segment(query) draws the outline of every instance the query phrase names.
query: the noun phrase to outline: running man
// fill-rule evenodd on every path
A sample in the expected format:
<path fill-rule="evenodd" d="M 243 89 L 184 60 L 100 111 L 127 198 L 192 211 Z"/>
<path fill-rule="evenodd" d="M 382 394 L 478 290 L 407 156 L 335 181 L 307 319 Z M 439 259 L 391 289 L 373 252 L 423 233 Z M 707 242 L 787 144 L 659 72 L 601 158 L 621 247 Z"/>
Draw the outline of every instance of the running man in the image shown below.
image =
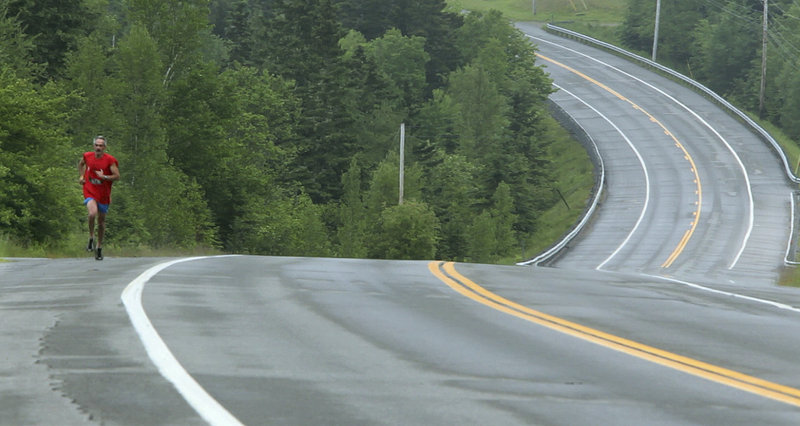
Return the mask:
<path fill-rule="evenodd" d="M 103 260 L 102 247 L 105 228 L 105 219 L 111 200 L 112 183 L 120 178 L 117 159 L 105 152 L 107 146 L 105 136 L 96 136 L 93 142 L 94 152 L 85 152 L 79 162 L 78 167 L 80 175 L 79 182 L 83 185 L 84 203 L 87 207 L 88 215 L 89 241 L 86 251 L 95 251 L 95 260 Z M 95 219 L 97 223 L 97 237 L 96 246 L 94 241 L 95 233 Z"/>

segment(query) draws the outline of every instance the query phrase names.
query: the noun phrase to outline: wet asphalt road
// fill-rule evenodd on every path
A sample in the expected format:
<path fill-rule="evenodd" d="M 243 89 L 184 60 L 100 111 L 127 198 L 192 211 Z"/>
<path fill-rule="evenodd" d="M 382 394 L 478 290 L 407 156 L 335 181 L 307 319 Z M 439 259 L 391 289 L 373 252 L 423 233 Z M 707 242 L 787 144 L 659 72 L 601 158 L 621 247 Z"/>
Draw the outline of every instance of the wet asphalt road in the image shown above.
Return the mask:
<path fill-rule="evenodd" d="M 428 262 L 252 257 L 194 259 L 163 269 L 145 284 L 141 304 L 160 337 L 183 367 L 212 398 L 243 424 L 643 424 L 727 424 L 792 424 L 800 418 L 797 406 L 700 377 L 528 321 L 460 295 L 430 271 Z M 3 424 L 204 424 L 203 417 L 185 402 L 182 390 L 165 379 L 147 355 L 119 297 L 139 273 L 168 259 L 108 258 L 101 263 L 90 260 L 25 260 L 3 263 L 0 289 L 4 355 L 0 404 Z M 666 351 L 789 387 L 800 387 L 800 372 L 796 367 L 800 312 L 661 281 L 646 281 L 637 276 L 595 271 L 571 272 L 556 269 L 457 264 L 457 271 L 489 291 L 535 310 Z M 800 306 L 798 292 L 777 288 L 754 295 Z"/>

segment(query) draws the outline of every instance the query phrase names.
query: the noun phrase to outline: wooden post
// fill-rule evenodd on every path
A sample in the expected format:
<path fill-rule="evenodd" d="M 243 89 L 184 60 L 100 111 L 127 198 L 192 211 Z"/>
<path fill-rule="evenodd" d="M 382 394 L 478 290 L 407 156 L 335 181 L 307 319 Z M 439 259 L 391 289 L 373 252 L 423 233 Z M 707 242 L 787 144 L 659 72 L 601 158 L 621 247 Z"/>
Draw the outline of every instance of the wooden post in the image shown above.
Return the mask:
<path fill-rule="evenodd" d="M 404 123 L 401 123 L 400 132 L 400 149 L 399 172 L 399 205 L 403 205 L 404 187 L 404 148 L 405 130 Z"/>

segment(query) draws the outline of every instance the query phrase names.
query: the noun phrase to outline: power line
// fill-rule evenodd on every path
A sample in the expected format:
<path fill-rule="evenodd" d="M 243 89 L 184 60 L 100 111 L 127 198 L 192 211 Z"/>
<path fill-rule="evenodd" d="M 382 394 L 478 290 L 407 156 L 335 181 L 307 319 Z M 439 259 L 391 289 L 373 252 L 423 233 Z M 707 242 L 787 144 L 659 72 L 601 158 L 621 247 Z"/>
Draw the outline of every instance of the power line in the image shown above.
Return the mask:
<path fill-rule="evenodd" d="M 795 45 L 792 41 L 788 39 L 784 34 L 787 33 L 791 34 L 795 32 L 791 29 L 787 28 L 784 23 L 778 22 L 773 22 L 773 26 L 779 26 L 782 31 L 773 29 L 769 31 L 769 36 L 774 39 L 776 43 L 780 44 L 787 45 L 798 54 L 800 54 L 800 48 Z"/>
<path fill-rule="evenodd" d="M 763 117 L 765 99 L 766 85 L 767 57 L 768 35 L 768 24 L 769 20 L 768 7 L 768 0 L 764 0 L 763 7 L 763 21 L 762 44 L 762 64 L 760 88 L 759 103 L 759 114 Z"/>
<path fill-rule="evenodd" d="M 715 0 L 700 0 L 705 3 L 713 6 L 717 8 L 722 12 L 737 19 L 738 20 L 746 23 L 751 24 L 757 25 L 761 23 L 761 19 L 760 19 L 740 13 L 734 10 L 736 8 L 730 3 L 721 3 Z M 742 8 L 737 8 L 740 10 Z"/>
<path fill-rule="evenodd" d="M 783 9 L 777 8 L 782 14 L 779 15 L 767 9 L 769 20 L 772 24 L 767 30 L 768 38 L 771 45 L 773 45 L 783 53 L 789 56 L 794 57 L 800 56 L 800 49 L 792 39 L 786 37 L 785 34 L 794 34 L 798 31 L 787 27 L 781 18 L 785 17 L 800 20 L 800 18 L 787 14 Z M 725 3 L 718 0 L 700 0 L 704 3 L 727 15 L 742 24 L 747 24 L 752 28 L 757 25 L 761 26 L 763 23 L 763 18 L 757 19 L 753 16 L 749 16 L 740 12 L 742 8 L 737 8 L 733 3 Z M 792 0 L 794 5 L 800 7 L 798 0 Z"/>

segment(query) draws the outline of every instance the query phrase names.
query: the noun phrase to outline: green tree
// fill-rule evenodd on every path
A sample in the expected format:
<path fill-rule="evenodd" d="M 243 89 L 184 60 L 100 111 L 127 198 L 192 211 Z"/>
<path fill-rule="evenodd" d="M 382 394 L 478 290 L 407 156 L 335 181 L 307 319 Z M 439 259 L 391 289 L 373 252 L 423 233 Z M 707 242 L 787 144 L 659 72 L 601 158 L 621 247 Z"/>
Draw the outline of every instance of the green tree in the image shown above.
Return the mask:
<path fill-rule="evenodd" d="M 98 133 L 112 138 L 123 125 L 123 120 L 114 103 L 115 94 L 120 91 L 120 81 L 112 77 L 115 67 L 114 56 L 117 50 L 114 40 L 120 26 L 119 22 L 110 15 L 105 15 L 98 20 L 94 31 L 88 35 L 78 39 L 76 49 L 66 54 L 65 85 L 77 95 L 70 106 L 73 110 L 71 125 L 74 146 L 84 148 Z"/>
<path fill-rule="evenodd" d="M 793 3 L 783 15 L 774 19 L 773 28 L 779 28 L 779 37 L 785 41 L 780 46 L 770 45 L 767 51 L 768 55 L 765 103 L 766 117 L 774 123 L 778 124 L 796 141 L 800 140 L 800 81 L 798 77 L 800 65 L 796 54 L 789 54 L 790 50 L 787 46 L 800 44 L 800 21 L 796 18 L 800 12 L 800 4 Z M 752 110 L 757 109 L 758 93 L 755 88 L 757 81 L 760 85 L 760 73 L 757 79 L 751 70 L 751 76 L 746 80 L 751 82 L 753 103 Z"/>
<path fill-rule="evenodd" d="M 659 30 L 658 59 L 681 69 L 688 63 L 693 51 L 689 48 L 694 42 L 694 31 L 701 19 L 707 17 L 706 2 L 700 2 L 693 0 L 675 0 L 662 3 Z M 624 45 L 639 51 L 652 52 L 654 33 L 656 0 L 629 0 L 626 15 L 620 28 L 620 35 Z"/>
<path fill-rule="evenodd" d="M 57 243 L 73 230 L 79 209 L 80 191 L 75 170 L 78 156 L 70 149 L 65 126 L 69 119 L 66 106 L 68 97 L 57 84 L 52 83 L 39 87 L 29 80 L 21 79 L 6 65 L 0 65 L 0 117 L 4 117 L 0 122 L 0 177 L 3 183 L 0 187 L 0 233 L 10 236 L 23 245 L 34 244 Z"/>
<path fill-rule="evenodd" d="M 517 219 L 514 210 L 513 200 L 510 186 L 502 181 L 498 186 L 492 198 L 492 207 L 490 211 L 495 228 L 494 236 L 495 238 L 493 254 L 498 259 L 512 252 L 516 245 L 517 240 L 514 231 L 514 226 Z"/>
<path fill-rule="evenodd" d="M 161 83 L 161 65 L 156 44 L 145 27 L 140 25 L 134 25 L 127 36 L 119 42 L 119 51 L 115 56 L 115 97 L 114 102 L 118 112 L 125 120 L 121 134 L 117 139 L 123 142 L 125 151 L 118 154 L 124 162 L 126 171 L 122 181 L 132 186 L 142 184 L 141 178 L 151 173 L 167 162 L 165 132 L 161 120 L 161 111 L 165 100 L 166 92 Z M 113 147 L 114 141 L 108 147 Z"/>
<path fill-rule="evenodd" d="M 399 2 L 388 2 L 380 0 L 339 0 L 337 4 L 342 25 L 346 28 L 355 30 L 369 39 L 373 39 L 381 36 L 389 29 L 395 26 L 394 21 L 397 11 L 400 6 Z"/>
<path fill-rule="evenodd" d="M 459 120 L 458 104 L 442 89 L 435 89 L 432 98 L 423 104 L 417 114 L 414 115 L 412 127 L 420 130 L 409 134 L 412 138 L 420 140 L 420 143 L 414 145 L 418 160 L 430 167 L 436 164 L 440 160 L 436 154 L 437 148 L 448 154 L 455 153 L 459 147 L 459 139 L 457 133 L 457 124 Z"/>
<path fill-rule="evenodd" d="M 290 176 L 303 184 L 306 193 L 317 203 L 323 204 L 341 197 L 340 177 L 348 167 L 350 157 L 354 154 L 353 121 L 354 115 L 348 107 L 349 72 L 343 67 L 343 52 L 337 43 L 344 35 L 331 0 L 276 0 L 270 19 L 261 23 L 257 32 L 254 28 L 254 38 L 264 38 L 254 52 L 254 56 L 265 58 L 261 65 L 280 76 L 296 82 L 296 92 L 302 113 L 296 126 L 297 137 L 294 141 L 298 155 L 291 165 Z"/>
<path fill-rule="evenodd" d="M 97 19 L 97 15 L 87 7 L 87 2 L 79 0 L 4 0 L 0 4 L 0 11 L 5 10 L 7 16 L 15 17 L 19 22 L 24 32 L 35 41 L 31 54 L 34 63 L 44 66 L 46 71 L 44 78 L 60 77 L 63 72 L 65 55 L 76 47 L 77 39 L 90 30 L 93 22 Z"/>
<path fill-rule="evenodd" d="M 32 37 L 28 36 L 23 30 L 19 20 L 13 15 L 9 15 L 8 10 L 8 0 L 0 0 L 0 64 L 6 64 L 21 77 L 25 77 L 33 75 L 38 75 L 42 72 L 41 66 L 38 67 L 33 65 L 32 53 L 36 47 Z"/>
<path fill-rule="evenodd" d="M 471 262 L 478 263 L 491 263 L 494 259 L 494 249 L 496 246 L 496 238 L 495 233 L 497 229 L 489 211 L 484 211 L 475 217 L 466 230 L 468 238 L 464 247 L 468 253 L 467 259 Z"/>
<path fill-rule="evenodd" d="M 800 140 L 800 73 L 797 72 L 800 67 L 800 61 L 791 58 L 787 58 L 787 64 L 781 74 L 780 83 L 785 100 L 780 108 L 779 122 L 788 135 L 795 141 Z"/>
<path fill-rule="evenodd" d="M 373 214 L 377 213 L 392 205 L 398 204 L 399 200 L 399 153 L 396 151 L 391 151 L 381 163 L 377 167 L 372 174 L 366 202 L 368 210 Z M 422 170 L 417 164 L 406 164 L 404 175 L 404 199 L 413 200 L 421 200 L 421 184 Z"/>
<path fill-rule="evenodd" d="M 467 243 L 469 260 L 474 262 L 493 263 L 510 254 L 515 247 L 516 243 L 513 227 L 516 220 L 513 210 L 513 201 L 510 191 L 510 186 L 501 182 L 492 198 L 492 206 L 477 215 L 467 229 L 468 238 Z"/>
<path fill-rule="evenodd" d="M 264 74 L 253 68 L 237 66 L 220 73 L 212 63 L 202 67 L 198 66 L 188 75 L 172 84 L 166 110 L 164 114 L 168 133 L 168 152 L 170 160 L 187 175 L 196 180 L 202 188 L 226 247 L 230 246 L 230 232 L 237 217 L 247 214 L 245 199 L 270 196 L 272 185 L 285 186 L 280 177 L 286 173 L 286 163 L 292 159 L 292 148 L 278 143 L 292 138 L 292 128 L 296 106 L 288 85 L 282 79 Z"/>
<path fill-rule="evenodd" d="M 251 21 L 254 15 L 257 11 L 248 0 L 231 0 L 230 2 L 226 1 L 212 1 L 210 5 L 210 13 L 209 20 L 212 25 L 214 34 L 230 42 L 231 47 L 230 56 L 230 60 L 241 64 L 252 65 L 250 58 L 250 54 L 252 39 L 252 34 Z"/>
<path fill-rule="evenodd" d="M 655 12 L 656 0 L 628 0 L 626 11 L 622 24 L 619 28 L 619 33 L 622 43 L 629 48 L 643 52 L 648 52 L 652 49 L 654 34 Z"/>
<path fill-rule="evenodd" d="M 360 258 L 366 257 L 367 252 L 365 243 L 367 227 L 366 218 L 366 209 L 362 200 L 361 177 L 361 169 L 355 157 L 351 162 L 349 169 L 342 177 L 344 193 L 339 208 L 339 219 L 340 225 L 337 232 L 339 244 L 339 255 L 343 257 Z"/>
<path fill-rule="evenodd" d="M 380 70 L 374 55 L 367 55 L 368 44 L 361 33 L 351 30 L 346 37 L 339 41 L 344 51 L 345 66 L 350 70 L 347 89 L 346 109 L 349 110 L 354 122 L 353 134 L 355 141 L 354 151 L 365 168 L 372 168 L 385 157 L 386 153 L 395 146 L 399 125 L 409 115 L 403 101 L 404 95 L 388 73 Z"/>
<path fill-rule="evenodd" d="M 467 232 L 476 212 L 475 205 L 480 202 L 476 179 L 479 174 L 479 167 L 472 163 L 463 156 L 455 154 L 444 154 L 440 152 L 437 155 L 442 157 L 438 164 L 431 168 L 426 178 L 426 184 L 424 188 L 425 198 L 433 210 L 440 222 L 440 235 L 437 249 L 437 257 L 441 259 L 461 260 L 467 257 L 467 243 L 470 237 Z"/>
<path fill-rule="evenodd" d="M 387 76 L 388 80 L 392 82 L 398 93 L 397 97 L 404 99 L 404 106 L 408 108 L 416 104 L 424 98 L 424 91 L 426 83 L 425 65 L 430 60 L 430 56 L 424 49 L 425 39 L 421 37 L 405 37 L 396 29 L 391 29 L 381 37 L 374 40 L 367 45 L 367 54 L 376 64 L 379 71 Z"/>
<path fill-rule="evenodd" d="M 382 253 L 384 249 L 381 241 L 379 224 L 381 216 L 385 210 L 399 203 L 399 155 L 397 151 L 391 151 L 384 160 L 380 162 L 372 173 L 368 189 L 364 198 L 368 228 L 367 246 L 371 257 L 380 256 L 374 253 Z M 421 200 L 422 171 L 418 165 L 412 165 L 406 164 L 404 176 L 404 200 Z"/>
<path fill-rule="evenodd" d="M 446 11 L 447 5 L 444 0 L 404 0 L 398 2 L 397 15 L 393 20 L 393 27 L 397 27 L 405 36 L 416 36 L 423 37 L 426 42 L 425 50 L 429 53 L 431 59 L 427 64 L 427 80 L 429 84 L 429 90 L 441 87 L 444 83 L 443 77 L 464 64 L 459 52 L 454 43 L 455 37 L 455 30 L 462 25 L 462 15 Z"/>
<path fill-rule="evenodd" d="M 144 242 L 154 246 L 192 246 L 197 243 L 210 244 L 215 240 L 213 225 L 209 222 L 210 216 L 202 196 L 198 195 L 199 187 L 169 162 L 166 150 L 166 136 L 161 114 L 166 95 L 160 71 L 161 67 L 156 44 L 144 26 L 134 25 L 127 36 L 120 41 L 115 70 L 116 85 L 115 104 L 124 120 L 119 136 L 109 141 L 109 150 L 119 159 L 122 179 L 117 185 L 122 187 L 116 196 L 125 200 L 120 205 L 120 216 L 130 215 L 141 219 L 149 238 Z M 119 232 L 121 241 L 135 241 L 141 237 L 131 234 L 142 230 L 117 227 L 114 232 Z M 116 143 L 122 146 L 116 152 L 112 150 Z M 111 216 L 108 223 L 113 226 L 115 218 Z"/>
<path fill-rule="evenodd" d="M 314 205 L 308 195 L 300 194 L 295 197 L 288 197 L 275 191 L 267 198 L 250 198 L 243 201 L 247 205 L 244 210 L 244 214 L 236 218 L 233 227 L 232 239 L 235 251 L 255 254 L 301 256 L 331 256 L 330 241 L 321 218 L 321 208 Z"/>
<path fill-rule="evenodd" d="M 390 259 L 433 259 L 436 252 L 438 220 L 433 212 L 424 202 L 410 201 L 402 204 L 390 207 L 381 212 L 374 250 L 370 253 L 371 257 Z"/>
<path fill-rule="evenodd" d="M 737 81 L 743 79 L 751 68 L 756 57 L 760 43 L 759 39 L 751 35 L 760 33 L 760 26 L 757 17 L 750 15 L 753 19 L 745 22 L 741 18 L 753 12 L 746 8 L 732 3 L 728 6 L 732 14 L 725 13 L 720 14 L 717 22 L 712 23 L 707 20 L 701 20 L 698 24 L 696 32 L 697 48 L 694 60 L 699 61 L 699 66 L 693 67 L 698 79 L 705 82 L 709 88 L 722 95 L 728 95 L 735 90 Z"/>
<path fill-rule="evenodd" d="M 442 0 L 406 0 L 387 2 L 372 0 L 339 0 L 340 19 L 345 27 L 359 31 L 369 40 L 377 38 L 393 28 L 399 29 L 402 34 L 408 37 L 422 37 L 425 41 L 425 50 L 432 58 L 426 64 L 426 78 L 428 91 L 441 87 L 444 83 L 443 76 L 459 67 L 463 63 L 454 44 L 454 32 L 462 23 L 461 15 L 446 11 L 446 2 Z"/>
<path fill-rule="evenodd" d="M 458 126 L 457 131 L 460 137 L 462 151 L 469 157 L 482 157 L 493 150 L 497 149 L 497 144 L 502 140 L 504 131 L 508 124 L 508 100 L 498 90 L 496 84 L 492 82 L 488 73 L 485 69 L 479 66 L 469 65 L 463 69 L 452 73 L 448 79 L 447 93 L 455 101 L 458 111 Z"/>
<path fill-rule="evenodd" d="M 552 91 L 552 81 L 540 66 L 536 65 L 536 52 L 534 47 L 524 35 L 514 27 L 497 11 L 491 11 L 487 13 L 472 13 L 467 16 L 463 25 L 458 31 L 458 45 L 462 55 L 488 75 L 490 81 L 505 98 L 509 109 L 505 114 L 509 121 L 508 126 L 509 133 L 504 144 L 509 148 L 504 151 L 525 155 L 530 164 L 536 166 L 542 161 L 544 145 L 537 142 L 543 131 L 542 117 L 547 116 L 544 106 L 547 97 Z"/>
<path fill-rule="evenodd" d="M 459 92 L 478 96 L 480 92 L 474 89 L 486 87 L 493 90 L 484 90 L 484 96 L 498 104 L 501 109 L 486 122 L 481 124 L 480 150 L 469 154 L 482 164 L 481 197 L 487 200 L 503 180 L 511 186 L 517 218 L 514 228 L 518 231 L 528 233 L 534 230 L 536 212 L 547 205 L 538 195 L 536 188 L 549 186 L 550 174 L 547 161 L 548 135 L 546 118 L 545 100 L 552 91 L 551 80 L 536 62 L 535 49 L 523 34 L 511 25 L 499 12 L 491 11 L 487 13 L 470 13 L 465 19 L 464 25 L 457 31 L 458 46 L 463 55 L 480 73 L 465 68 L 461 80 L 470 73 L 489 84 L 466 84 L 462 82 L 454 88 Z M 480 105 L 470 114 L 477 117 L 482 114 Z M 461 131 L 463 142 L 470 143 L 470 138 L 464 138 Z M 452 84 L 447 91 L 454 92 Z M 470 117 L 462 114 L 462 119 Z M 459 105 L 467 103 L 460 100 Z"/>
<path fill-rule="evenodd" d="M 381 212 L 391 206 L 398 204 L 399 200 L 399 169 L 398 167 L 399 157 L 395 152 L 387 156 L 385 160 L 381 162 L 373 172 L 370 182 L 369 189 L 366 196 L 366 203 L 368 215 L 368 222 L 375 224 Z"/>
<path fill-rule="evenodd" d="M 160 60 L 160 71 L 162 84 L 166 87 L 178 76 L 189 71 L 191 65 L 197 62 L 205 44 L 213 43 L 208 16 L 210 12 L 207 0 L 128 0 L 130 20 L 132 24 L 143 26 L 156 45 Z"/>

